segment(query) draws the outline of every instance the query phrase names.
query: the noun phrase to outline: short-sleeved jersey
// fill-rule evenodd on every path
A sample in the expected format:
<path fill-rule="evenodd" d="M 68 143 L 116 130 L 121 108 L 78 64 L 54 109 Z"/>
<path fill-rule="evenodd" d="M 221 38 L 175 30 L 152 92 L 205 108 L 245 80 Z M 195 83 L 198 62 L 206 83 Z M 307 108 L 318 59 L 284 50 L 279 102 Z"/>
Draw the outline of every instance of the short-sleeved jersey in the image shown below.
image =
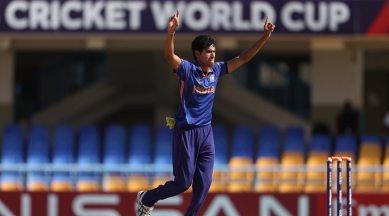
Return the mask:
<path fill-rule="evenodd" d="M 190 62 L 186 60 L 182 60 L 176 72 L 179 78 L 180 102 L 178 110 L 175 116 L 177 128 L 178 127 L 205 126 L 211 124 L 212 116 L 212 109 L 217 85 L 219 78 L 223 75 L 228 73 L 227 65 L 226 62 L 216 62 L 209 73 L 205 76 L 200 66 L 197 62 Z"/>

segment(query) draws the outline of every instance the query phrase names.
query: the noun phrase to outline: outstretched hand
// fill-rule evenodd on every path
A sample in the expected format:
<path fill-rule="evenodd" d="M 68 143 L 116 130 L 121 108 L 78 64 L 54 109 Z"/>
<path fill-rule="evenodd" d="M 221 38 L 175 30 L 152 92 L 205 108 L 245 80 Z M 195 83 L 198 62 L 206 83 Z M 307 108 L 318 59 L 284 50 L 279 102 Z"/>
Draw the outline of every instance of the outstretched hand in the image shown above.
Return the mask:
<path fill-rule="evenodd" d="M 268 20 L 268 17 L 266 17 L 264 27 L 264 34 L 269 37 L 271 36 L 271 34 L 275 29 L 275 25 Z"/>
<path fill-rule="evenodd" d="M 168 33 L 174 34 L 175 31 L 179 24 L 179 10 L 177 9 L 175 14 L 170 17 L 168 23 Z"/>

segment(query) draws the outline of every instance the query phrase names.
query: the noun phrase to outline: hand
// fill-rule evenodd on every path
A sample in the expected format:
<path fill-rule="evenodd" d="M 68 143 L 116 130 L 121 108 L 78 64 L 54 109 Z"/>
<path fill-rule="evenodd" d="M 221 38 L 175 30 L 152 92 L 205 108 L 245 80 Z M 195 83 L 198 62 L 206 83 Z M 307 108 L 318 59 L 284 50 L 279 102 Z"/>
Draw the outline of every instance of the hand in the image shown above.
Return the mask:
<path fill-rule="evenodd" d="M 268 22 L 268 17 L 266 17 L 264 27 L 264 35 L 267 35 L 265 36 L 270 37 L 272 32 L 275 30 L 275 25 L 269 21 Z"/>
<path fill-rule="evenodd" d="M 176 14 L 172 15 L 169 19 L 168 24 L 168 33 L 170 34 L 174 34 L 179 24 L 179 11 L 177 8 Z"/>

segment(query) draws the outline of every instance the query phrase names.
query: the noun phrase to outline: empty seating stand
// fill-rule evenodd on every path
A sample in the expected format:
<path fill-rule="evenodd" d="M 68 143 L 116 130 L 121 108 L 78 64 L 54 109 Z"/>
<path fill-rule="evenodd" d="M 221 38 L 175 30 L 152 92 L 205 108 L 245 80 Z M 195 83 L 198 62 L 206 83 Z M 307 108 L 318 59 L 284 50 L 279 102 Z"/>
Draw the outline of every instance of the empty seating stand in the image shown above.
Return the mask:
<path fill-rule="evenodd" d="M 258 141 L 257 146 L 256 163 L 256 167 L 257 171 L 256 174 L 255 187 L 255 191 L 260 192 L 276 192 L 278 183 L 277 178 L 279 161 L 280 141 L 280 133 L 277 127 L 268 125 L 261 127 Z"/>
<path fill-rule="evenodd" d="M 49 164 L 49 139 L 48 130 L 45 126 L 39 125 L 35 125 L 31 127 L 29 132 L 27 154 L 27 164 L 30 170 L 27 174 L 27 189 L 30 191 L 49 191 L 49 173 L 43 170 L 41 170 L 43 165 Z"/>
<path fill-rule="evenodd" d="M 73 130 L 70 126 L 66 125 L 61 125 L 56 128 L 54 133 L 53 144 L 52 159 L 52 163 L 54 167 L 58 167 L 61 171 L 54 171 L 53 176 L 51 183 L 51 190 L 55 192 L 59 192 L 72 191 L 74 190 L 74 174 L 72 174 L 68 166 L 74 164 L 75 160 L 74 150 L 75 142 L 75 138 Z"/>
<path fill-rule="evenodd" d="M 126 185 L 125 181 L 126 177 L 124 173 L 117 169 L 117 167 L 126 164 L 126 130 L 124 126 L 119 124 L 112 124 L 107 127 L 105 131 L 104 142 L 103 164 L 106 171 L 103 177 L 103 190 L 109 192 L 119 192 L 126 191 Z"/>
<path fill-rule="evenodd" d="M 235 128 L 233 135 L 231 157 L 229 161 L 229 168 L 230 170 L 229 175 L 229 179 L 228 192 L 250 192 L 253 188 L 254 170 L 252 170 L 253 164 L 253 150 L 254 136 L 252 128 L 245 126 L 239 126 Z"/>
<path fill-rule="evenodd" d="M 144 172 L 144 167 L 151 164 L 151 149 L 152 135 L 151 130 L 149 125 L 143 124 L 136 124 L 131 127 L 129 134 L 129 153 L 128 164 L 133 167 L 133 172 L 128 174 L 128 178 L 127 187 L 128 191 L 136 192 L 141 190 L 145 190 L 150 187 L 149 176 L 150 176 L 148 172 Z"/>
<path fill-rule="evenodd" d="M 358 169 L 356 181 L 356 190 L 359 192 L 367 192 L 376 191 L 380 189 L 381 183 L 381 173 L 379 167 L 381 163 L 381 140 L 376 136 L 371 136 L 364 135 L 361 140 L 358 161 Z"/>
<path fill-rule="evenodd" d="M 324 192 L 326 189 L 326 174 L 327 176 L 326 167 L 326 163 L 327 159 L 330 154 L 331 140 L 328 135 L 314 135 L 311 139 L 308 152 L 306 164 L 306 177 L 304 189 L 305 193 L 320 192 Z"/>
<path fill-rule="evenodd" d="M 19 125 L 15 124 L 10 124 L 4 128 L 3 139 L 1 162 L 4 168 L 7 166 L 17 166 L 24 163 L 23 154 L 24 150 L 23 139 L 23 130 Z M 6 171 L 4 170 L 1 174 L 1 180 L 0 187 L 1 191 L 20 191 L 24 190 L 23 175 L 22 171 Z"/>
<path fill-rule="evenodd" d="M 278 192 L 301 192 L 303 188 L 304 182 L 304 170 L 300 169 L 305 165 L 304 160 L 304 145 L 305 147 L 304 129 L 299 126 L 291 126 L 286 129 L 284 140 L 284 148 L 281 157 L 279 179 L 280 182 Z"/>
<path fill-rule="evenodd" d="M 80 127 L 79 132 L 78 155 L 77 162 L 79 169 L 85 169 L 78 173 L 76 186 L 78 191 L 83 192 L 95 192 L 101 190 L 101 172 L 92 169 L 96 167 L 92 165 L 101 164 L 100 155 L 100 141 L 99 132 L 97 126 L 93 125 L 84 125 Z"/>

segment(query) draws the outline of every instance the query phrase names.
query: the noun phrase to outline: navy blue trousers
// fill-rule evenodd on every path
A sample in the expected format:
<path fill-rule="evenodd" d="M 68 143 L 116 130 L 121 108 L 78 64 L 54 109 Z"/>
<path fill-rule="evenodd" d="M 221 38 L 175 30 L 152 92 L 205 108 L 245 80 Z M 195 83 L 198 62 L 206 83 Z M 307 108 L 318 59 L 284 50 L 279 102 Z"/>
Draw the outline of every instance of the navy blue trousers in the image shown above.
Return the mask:
<path fill-rule="evenodd" d="M 173 141 L 172 156 L 174 180 L 166 182 L 164 185 L 161 185 L 154 189 L 147 191 L 142 200 L 143 203 L 148 206 L 153 206 L 157 201 L 177 195 L 184 192 L 192 185 L 192 190 L 193 194 L 191 202 L 184 216 L 191 216 L 196 215 L 204 201 L 211 185 L 215 152 L 213 134 L 211 125 L 192 128 L 174 128 L 173 135 Z"/>

